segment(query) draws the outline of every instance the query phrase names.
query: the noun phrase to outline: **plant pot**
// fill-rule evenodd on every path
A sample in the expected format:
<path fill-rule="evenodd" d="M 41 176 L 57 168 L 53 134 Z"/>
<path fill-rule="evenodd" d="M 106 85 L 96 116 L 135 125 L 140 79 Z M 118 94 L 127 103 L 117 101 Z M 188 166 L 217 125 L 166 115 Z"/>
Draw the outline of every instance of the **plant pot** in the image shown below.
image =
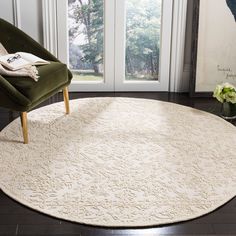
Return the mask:
<path fill-rule="evenodd" d="M 230 119 L 228 120 L 236 119 L 236 104 L 233 104 L 228 102 L 224 102 L 222 106 L 222 117 L 225 119 Z"/>

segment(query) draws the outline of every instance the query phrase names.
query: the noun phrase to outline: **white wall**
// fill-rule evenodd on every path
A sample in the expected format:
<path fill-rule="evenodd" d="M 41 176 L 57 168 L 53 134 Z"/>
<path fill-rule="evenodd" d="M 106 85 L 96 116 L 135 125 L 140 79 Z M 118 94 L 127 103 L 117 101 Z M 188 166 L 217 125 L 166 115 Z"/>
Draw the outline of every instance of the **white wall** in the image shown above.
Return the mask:
<path fill-rule="evenodd" d="M 20 28 L 40 43 L 43 44 L 43 37 L 42 16 L 42 1 L 36 0 L 0 0 L 0 17 L 14 24 L 18 19 L 18 24 L 19 28 Z"/>
<path fill-rule="evenodd" d="M 43 29 L 42 10 L 42 1 L 36 0 L 19 0 L 20 4 L 20 15 L 21 27 L 25 32 L 38 41 L 38 42 L 43 43 Z"/>
<path fill-rule="evenodd" d="M 12 23 L 14 22 L 14 18 L 13 13 L 14 9 L 13 8 L 13 1 L 11 0 L 5 1 L 7 0 L 0 0 L 0 17 L 7 20 L 8 21 Z"/>

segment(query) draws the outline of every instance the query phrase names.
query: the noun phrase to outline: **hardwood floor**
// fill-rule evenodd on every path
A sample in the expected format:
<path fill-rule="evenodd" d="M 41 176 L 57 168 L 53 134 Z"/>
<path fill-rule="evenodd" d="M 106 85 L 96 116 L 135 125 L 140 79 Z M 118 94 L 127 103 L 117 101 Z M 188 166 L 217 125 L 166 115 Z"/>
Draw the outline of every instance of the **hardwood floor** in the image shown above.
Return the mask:
<path fill-rule="evenodd" d="M 117 236 L 136 236 L 173 235 L 236 235 L 236 198 L 231 201 L 216 211 L 206 216 L 190 221 L 182 223 L 160 227 L 141 229 L 111 229 L 87 226 L 68 222 L 53 218 L 37 212 L 26 207 L 7 197 L 4 193 L 0 191 L 0 235 L 30 235 L 34 236 L 41 235 L 64 235 L 69 236 L 73 235 L 88 236 L 106 236 L 110 235 Z M 220 114 L 220 106 L 214 99 L 208 98 L 194 98 L 190 99 L 187 94 L 153 93 L 70 93 L 70 99 L 90 97 L 109 97 L 113 96 L 122 97 L 131 97 L 153 99 L 177 103 L 210 112 L 216 114 Z M 19 116 L 19 114 L 15 112 L 10 112 L 5 109 L 0 109 L 0 130 L 2 129 L 13 120 Z M 56 95 L 41 105 L 42 106 L 50 104 L 55 102 L 62 101 L 62 93 Z"/>

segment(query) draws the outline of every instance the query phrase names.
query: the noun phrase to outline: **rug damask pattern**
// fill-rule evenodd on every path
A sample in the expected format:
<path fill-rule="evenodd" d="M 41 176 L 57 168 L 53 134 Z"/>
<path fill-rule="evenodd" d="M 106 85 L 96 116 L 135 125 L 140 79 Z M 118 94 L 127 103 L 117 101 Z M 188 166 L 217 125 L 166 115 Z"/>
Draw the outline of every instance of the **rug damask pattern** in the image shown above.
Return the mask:
<path fill-rule="evenodd" d="M 64 115 L 64 103 L 59 103 L 38 109 L 29 113 L 29 127 L 30 141 L 29 145 L 22 145 L 22 133 L 19 119 L 14 121 L 0 133 L 0 187 L 6 194 L 29 207 L 52 216 L 72 221 L 91 225 L 129 227 L 158 225 L 188 220 L 209 213 L 236 196 L 236 154 L 235 150 L 236 136 L 236 131 L 235 127 L 216 116 L 194 109 L 170 103 L 142 99 L 122 98 L 90 98 L 70 101 L 72 113 L 68 116 Z"/>

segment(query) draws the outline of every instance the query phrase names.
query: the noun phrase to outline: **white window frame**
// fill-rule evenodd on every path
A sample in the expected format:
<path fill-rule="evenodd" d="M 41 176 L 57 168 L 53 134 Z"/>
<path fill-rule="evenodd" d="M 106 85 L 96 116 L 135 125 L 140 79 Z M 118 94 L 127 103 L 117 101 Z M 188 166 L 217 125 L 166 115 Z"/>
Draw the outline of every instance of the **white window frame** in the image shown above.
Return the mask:
<path fill-rule="evenodd" d="M 158 82 L 145 81 L 136 83 L 124 81 L 124 58 L 122 64 L 116 61 L 124 57 L 125 48 L 124 45 L 125 43 L 124 24 L 115 25 L 116 17 L 121 17 L 117 15 L 114 15 L 111 9 L 117 8 L 116 12 L 125 13 L 122 2 L 125 0 L 106 0 L 105 6 L 106 10 L 104 14 L 108 14 L 111 20 L 105 22 L 105 61 L 104 65 L 105 69 L 104 82 L 74 82 L 70 87 L 70 91 L 167 91 L 176 92 L 181 91 L 184 62 L 185 35 L 186 25 L 187 0 L 163 0 L 163 4 L 164 12 L 168 12 L 167 8 L 172 7 L 173 9 L 172 14 L 163 14 L 163 20 L 164 24 L 169 25 L 164 27 L 162 33 L 163 37 L 161 43 L 163 43 L 161 52 L 161 56 L 160 81 Z M 44 42 L 44 46 L 66 63 L 68 62 L 67 47 L 67 35 L 63 33 L 68 31 L 66 22 L 67 14 L 65 10 L 67 6 L 67 0 L 43 0 Z M 116 26 L 116 32 L 123 32 L 123 34 L 118 34 L 114 32 Z M 164 40 L 168 39 L 168 43 L 163 44 Z M 121 42 L 118 46 L 119 37 L 121 37 Z M 163 69 L 166 64 L 169 69 Z"/>
<path fill-rule="evenodd" d="M 162 0 L 162 22 L 161 31 L 160 54 L 160 74 L 158 80 L 154 81 L 129 81 L 125 80 L 125 59 L 126 37 L 126 19 L 125 0 L 116 0 L 116 22 L 120 22 L 116 26 L 116 43 L 115 47 L 116 51 L 116 56 L 115 81 L 115 85 L 116 91 L 169 91 L 170 71 L 171 45 L 172 20 L 173 4 L 173 0 Z"/>

